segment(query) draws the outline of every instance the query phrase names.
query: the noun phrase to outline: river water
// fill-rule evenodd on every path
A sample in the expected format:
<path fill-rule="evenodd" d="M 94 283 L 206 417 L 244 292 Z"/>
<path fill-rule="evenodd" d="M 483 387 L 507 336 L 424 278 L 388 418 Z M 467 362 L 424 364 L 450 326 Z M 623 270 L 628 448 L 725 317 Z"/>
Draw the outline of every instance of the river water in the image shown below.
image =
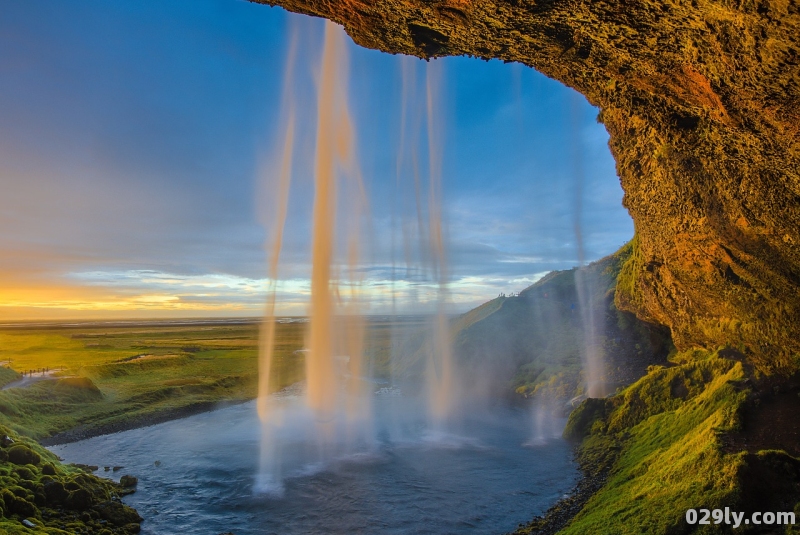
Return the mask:
<path fill-rule="evenodd" d="M 557 437 L 528 447 L 532 426 L 529 412 L 508 407 L 474 412 L 458 426 L 458 432 L 430 433 L 421 422 L 406 419 L 396 432 L 398 408 L 407 402 L 403 397 L 388 396 L 375 401 L 377 442 L 367 450 L 324 462 L 299 463 L 285 471 L 284 491 L 281 495 L 261 494 L 254 491 L 258 467 L 260 428 L 254 403 L 232 406 L 175 421 L 49 448 L 67 461 L 101 466 L 98 475 L 112 477 L 130 474 L 139 477 L 138 492 L 123 499 L 143 516 L 142 534 L 216 534 L 232 532 L 236 535 L 265 534 L 426 534 L 505 533 L 544 511 L 573 487 L 578 476 L 569 445 Z M 120 472 L 104 472 L 103 466 L 125 466 Z M 396 428 L 384 427 L 381 422 L 392 420 Z"/>

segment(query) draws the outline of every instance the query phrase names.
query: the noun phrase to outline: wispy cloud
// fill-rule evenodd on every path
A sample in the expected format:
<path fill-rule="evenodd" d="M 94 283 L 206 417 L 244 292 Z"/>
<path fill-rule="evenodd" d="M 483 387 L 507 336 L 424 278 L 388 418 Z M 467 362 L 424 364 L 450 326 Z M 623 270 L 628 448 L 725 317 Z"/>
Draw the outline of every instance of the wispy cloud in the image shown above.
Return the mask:
<path fill-rule="evenodd" d="M 141 0 L 134 9 L 121 2 L 72 5 L 33 1 L 8 4 L 0 21 L 0 187 L 0 316 L 7 318 L 78 315 L 185 315 L 260 314 L 267 290 L 265 244 L 272 194 L 258 179 L 283 132 L 276 129 L 286 21 L 290 14 L 241 2 L 222 3 L 205 0 L 167 5 L 156 0 Z M 461 58 L 444 59 L 443 211 L 448 241 L 448 297 L 459 311 L 501 294 L 519 291 L 550 270 L 573 267 L 578 260 L 573 213 L 575 205 L 571 139 L 580 139 L 586 173 L 581 217 L 587 261 L 612 252 L 633 235 L 603 128 L 595 122 L 596 111 L 583 100 L 578 106 L 578 134 L 572 135 L 571 90 L 529 69 Z M 364 234 L 359 293 L 372 312 L 419 310 L 433 305 L 439 294 L 418 249 L 405 251 L 395 207 L 414 198 L 397 199 L 396 176 L 400 81 L 397 58 L 349 45 L 353 63 L 350 95 L 373 223 Z M 298 132 L 298 156 L 277 289 L 281 314 L 305 314 L 309 293 L 313 131 Z M 314 115 L 315 43 L 306 43 L 297 98 L 303 113 Z M 152 31 L 154 23 L 170 31 Z"/>

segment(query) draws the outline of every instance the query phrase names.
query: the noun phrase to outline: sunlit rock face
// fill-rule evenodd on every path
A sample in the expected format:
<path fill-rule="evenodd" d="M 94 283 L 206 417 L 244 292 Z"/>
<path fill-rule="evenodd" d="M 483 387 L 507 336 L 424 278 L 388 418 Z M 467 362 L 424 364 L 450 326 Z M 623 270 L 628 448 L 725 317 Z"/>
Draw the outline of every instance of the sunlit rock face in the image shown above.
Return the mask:
<path fill-rule="evenodd" d="M 343 25 L 356 43 L 366 47 L 427 58 L 463 54 L 523 63 L 578 90 L 602 110 L 597 119 L 606 125 L 625 195 L 624 203 L 634 219 L 637 235 L 637 251 L 624 271 L 617 295 L 618 304 L 643 318 L 670 326 L 677 347 L 736 345 L 763 371 L 789 371 L 800 356 L 800 3 L 796 0 L 685 1 L 642 0 L 634 2 L 586 0 L 449 0 L 257 0 L 294 11 L 329 18 Z"/>

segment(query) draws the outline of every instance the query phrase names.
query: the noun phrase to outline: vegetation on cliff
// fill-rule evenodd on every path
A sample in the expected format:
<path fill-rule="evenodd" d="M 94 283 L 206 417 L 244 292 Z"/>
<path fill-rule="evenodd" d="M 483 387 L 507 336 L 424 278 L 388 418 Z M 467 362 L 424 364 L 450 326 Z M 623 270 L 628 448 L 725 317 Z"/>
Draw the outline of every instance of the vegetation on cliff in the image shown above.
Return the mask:
<path fill-rule="evenodd" d="M 599 478 L 604 482 L 572 518 L 563 521 L 559 533 L 572 534 L 595 533 L 652 534 L 726 531 L 730 526 L 690 526 L 684 521 L 687 509 L 729 509 L 744 512 L 747 516 L 756 511 L 793 511 L 800 516 L 800 461 L 797 456 L 800 446 L 796 423 L 789 423 L 788 441 L 775 440 L 782 432 L 776 431 L 757 440 L 754 433 L 763 417 L 774 419 L 776 410 L 782 410 L 789 419 L 794 419 L 799 386 L 761 376 L 742 362 L 740 352 L 727 350 L 711 353 L 698 350 L 689 355 L 675 355 L 675 359 L 686 363 L 667 367 L 653 366 L 643 378 L 611 398 L 585 400 L 570 416 L 564 437 L 580 441 L 578 460 L 588 478 Z M 519 534 L 550 533 L 546 517 L 517 530 Z M 557 517 L 558 506 L 551 515 Z"/>

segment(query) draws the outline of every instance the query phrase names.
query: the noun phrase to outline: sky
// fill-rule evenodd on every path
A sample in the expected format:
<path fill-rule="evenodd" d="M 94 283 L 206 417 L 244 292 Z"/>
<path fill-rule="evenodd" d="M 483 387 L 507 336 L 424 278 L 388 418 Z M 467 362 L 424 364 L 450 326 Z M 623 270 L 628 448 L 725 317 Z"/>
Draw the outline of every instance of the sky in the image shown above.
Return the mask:
<path fill-rule="evenodd" d="M 284 75 L 291 36 L 300 40 L 289 92 L 301 118 L 278 288 L 278 313 L 305 315 L 309 289 L 315 106 L 324 22 L 241 0 L 103 0 L 67 3 L 49 0 L 4 3 L 0 16 L 0 319 L 247 316 L 261 314 L 268 286 L 266 245 L 271 238 L 275 191 L 272 184 L 285 131 Z M 612 253 L 633 236 L 633 224 L 621 204 L 622 194 L 604 127 L 596 122 L 597 110 L 572 90 L 522 65 L 460 57 L 425 62 L 356 47 L 347 37 L 347 98 L 353 118 L 357 153 L 367 199 L 359 271 L 370 313 L 413 312 L 424 307 L 433 284 L 403 246 L 402 226 L 414 217 L 409 144 L 428 150 L 426 134 L 409 142 L 409 124 L 400 119 L 425 108 L 424 75 L 430 71 L 435 81 L 436 152 L 441 155 L 441 210 L 446 245 L 448 298 L 453 311 L 464 311 L 502 293 L 521 291 L 550 270 L 567 269 Z M 417 74 L 415 90 L 403 93 L 403 65 Z M 345 197 L 339 201 L 340 215 L 351 210 Z"/>

